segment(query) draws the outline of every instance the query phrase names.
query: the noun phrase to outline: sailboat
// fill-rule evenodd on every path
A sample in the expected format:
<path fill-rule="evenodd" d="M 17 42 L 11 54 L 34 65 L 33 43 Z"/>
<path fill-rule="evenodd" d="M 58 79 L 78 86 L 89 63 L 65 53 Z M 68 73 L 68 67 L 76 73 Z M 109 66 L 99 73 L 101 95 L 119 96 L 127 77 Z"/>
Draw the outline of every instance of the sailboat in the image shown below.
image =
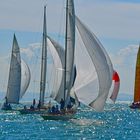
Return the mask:
<path fill-rule="evenodd" d="M 12 50 L 10 66 L 9 74 L 9 78 L 8 82 L 7 91 L 5 98 L 5 101 L 2 107 L 2 110 L 12 110 L 12 108 L 10 104 L 18 104 L 21 98 L 22 98 L 26 91 L 29 85 L 30 81 L 30 70 L 27 64 L 21 59 L 20 55 L 20 51 L 19 47 L 15 34 L 14 34 Z"/>
<path fill-rule="evenodd" d="M 46 85 L 46 81 L 47 65 L 47 33 L 46 18 L 46 6 L 44 6 L 44 15 L 43 30 L 43 34 L 42 49 L 42 54 L 41 65 L 41 69 L 40 84 L 40 94 L 38 106 L 36 109 L 33 105 L 32 108 L 27 109 L 29 108 L 20 109 L 19 112 L 22 114 L 40 114 L 47 110 L 47 109 L 44 104 L 45 93 Z"/>
<path fill-rule="evenodd" d="M 60 94 L 60 92 L 56 94 L 55 100 L 59 103 L 61 103 L 62 100 L 64 104 L 64 105 L 62 109 L 59 113 L 55 113 L 51 112 L 49 113 L 45 113 L 41 115 L 44 119 L 49 120 L 49 119 L 54 120 L 66 120 L 71 118 L 75 115 L 78 105 L 79 104 L 78 99 L 73 89 L 73 87 L 75 79 L 75 71 L 74 64 L 75 40 L 75 15 L 74 4 L 73 0 L 67 0 L 66 5 L 66 25 L 65 42 L 65 50 L 64 59 L 62 63 L 62 68 L 64 68 L 64 74 L 63 72 L 64 79 L 61 81 L 65 82 L 63 84 L 63 89 Z M 69 109 L 71 110 L 67 110 L 67 107 L 71 101 L 70 95 L 73 93 L 74 94 L 75 102 L 75 104 Z M 73 18 L 71 18 L 71 15 L 73 15 Z"/>
<path fill-rule="evenodd" d="M 140 109 L 140 84 L 139 86 L 140 82 L 140 45 L 138 50 L 137 57 L 136 65 L 135 76 L 135 80 L 134 95 L 134 100 L 132 104 L 131 103 L 130 108 L 135 109 Z"/>
<path fill-rule="evenodd" d="M 77 87 L 79 87 L 78 81 L 82 81 L 82 85 L 81 87 L 80 85 L 80 90 L 83 87 L 87 88 L 87 83 L 84 83 L 83 81 L 88 77 L 79 74 L 80 68 L 77 67 L 77 63 L 76 62 L 77 73 L 81 76 L 76 76 L 76 80 L 74 80 L 74 84 L 73 87 L 75 87 L 74 93 L 76 93 L 75 96 L 76 94 L 75 98 L 78 97 L 78 100 L 84 104 L 93 108 L 97 111 L 102 111 L 106 102 L 107 98 L 108 97 L 110 88 L 111 88 L 113 71 L 113 66 L 111 61 L 106 51 L 100 42 L 97 38 L 81 21 L 76 15 L 69 11 L 67 15 L 71 21 L 71 27 L 72 25 L 76 27 L 77 27 L 78 30 L 82 39 L 85 48 L 86 48 L 88 56 L 89 56 L 91 61 L 92 65 L 94 65 L 97 75 L 98 86 L 99 90 L 96 97 L 94 94 L 94 92 L 88 93 L 88 90 L 87 92 L 79 90 L 79 88 L 77 91 Z M 45 119 L 54 118 L 56 117 L 49 115 L 51 116 L 45 114 L 41 116 Z M 69 3 L 72 7 L 73 3 L 73 2 L 74 1 L 70 0 L 66 2 Z M 58 97 L 62 97 L 62 92 L 60 93 Z M 65 68 L 65 65 L 62 65 L 62 69 Z M 67 9 L 71 9 L 70 7 L 68 8 L 67 6 Z M 83 79 L 82 79 L 78 77 L 83 77 Z M 91 80 L 87 80 L 88 82 Z M 71 31 L 72 33 L 74 32 L 72 31 Z M 71 37 L 68 38 L 71 39 Z M 73 40 L 74 42 L 76 41 L 74 40 Z"/>

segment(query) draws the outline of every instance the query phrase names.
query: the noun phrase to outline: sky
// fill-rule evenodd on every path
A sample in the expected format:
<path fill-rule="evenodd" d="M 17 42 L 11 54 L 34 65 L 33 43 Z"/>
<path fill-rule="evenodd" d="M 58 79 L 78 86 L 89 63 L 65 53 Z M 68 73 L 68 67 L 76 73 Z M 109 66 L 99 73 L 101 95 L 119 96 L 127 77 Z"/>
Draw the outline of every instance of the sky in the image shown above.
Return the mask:
<path fill-rule="evenodd" d="M 140 24 L 140 0 L 75 0 L 75 10 L 76 14 L 91 30 L 98 38 L 106 50 L 110 57 L 113 64 L 115 70 L 119 73 L 121 82 L 120 93 L 133 94 L 134 86 L 135 69 L 136 57 L 137 52 L 140 41 L 140 32 L 139 28 Z M 47 20 L 48 34 L 57 40 L 61 44 L 63 44 L 63 40 L 65 27 L 65 0 L 23 0 L 0 0 L 0 68 L 0 87 L 2 91 L 6 91 L 6 88 L 8 76 L 8 72 L 9 60 L 11 51 L 13 35 L 15 32 L 19 44 L 22 49 L 22 54 L 25 55 L 26 53 L 26 58 L 29 64 L 31 64 L 32 56 L 39 57 L 38 55 L 39 51 L 34 46 L 38 45 L 42 40 L 41 31 L 42 33 L 43 11 L 43 6 L 47 4 Z M 28 89 L 33 91 L 33 86 Z M 33 78 L 37 76 L 34 73 Z"/>

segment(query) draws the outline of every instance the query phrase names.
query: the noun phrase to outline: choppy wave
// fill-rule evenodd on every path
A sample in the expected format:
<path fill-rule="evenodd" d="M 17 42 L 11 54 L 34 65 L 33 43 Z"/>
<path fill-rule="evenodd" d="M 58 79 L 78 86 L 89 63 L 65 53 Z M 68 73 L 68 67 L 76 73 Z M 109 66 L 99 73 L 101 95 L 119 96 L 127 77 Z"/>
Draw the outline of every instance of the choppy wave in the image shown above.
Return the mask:
<path fill-rule="evenodd" d="M 114 105 L 113 104 L 109 104 L 105 107 L 105 111 L 101 112 L 101 113 L 93 111 L 93 110 L 87 107 L 83 106 L 79 108 L 75 118 L 68 121 L 47 121 L 42 118 L 38 115 L 20 115 L 20 113 L 16 111 L 10 111 L 6 112 L 4 111 L 0 111 L 0 139 L 27 140 L 27 139 L 34 140 L 74 140 L 91 139 L 98 140 L 102 139 L 119 140 L 140 139 L 140 135 L 139 131 L 140 125 L 140 111 L 138 110 L 133 110 L 129 108 L 129 103 L 118 103 Z"/>

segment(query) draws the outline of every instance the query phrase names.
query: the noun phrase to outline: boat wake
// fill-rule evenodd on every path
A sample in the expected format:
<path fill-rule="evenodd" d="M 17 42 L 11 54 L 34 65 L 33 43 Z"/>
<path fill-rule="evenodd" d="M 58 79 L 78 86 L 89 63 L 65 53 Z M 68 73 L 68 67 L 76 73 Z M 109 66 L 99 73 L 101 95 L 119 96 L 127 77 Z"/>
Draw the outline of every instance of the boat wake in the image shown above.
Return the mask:
<path fill-rule="evenodd" d="M 71 119 L 71 122 L 77 125 L 83 126 L 96 125 L 103 125 L 104 123 L 104 122 L 100 120 L 86 119 Z"/>

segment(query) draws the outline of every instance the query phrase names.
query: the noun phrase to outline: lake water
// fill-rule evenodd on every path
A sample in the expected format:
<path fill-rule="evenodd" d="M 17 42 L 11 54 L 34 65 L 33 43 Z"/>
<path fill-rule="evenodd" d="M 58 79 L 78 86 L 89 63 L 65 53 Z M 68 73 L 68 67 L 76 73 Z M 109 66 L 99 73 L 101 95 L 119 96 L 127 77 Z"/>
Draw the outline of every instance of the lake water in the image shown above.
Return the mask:
<path fill-rule="evenodd" d="M 126 140 L 124 139 L 131 140 L 136 140 L 140 139 L 140 111 L 138 110 L 132 110 L 128 107 L 130 103 L 118 103 L 114 105 L 108 104 L 107 105 L 104 112 L 98 113 L 84 106 L 80 107 L 74 119 L 67 121 L 48 121 L 44 120 L 38 115 L 22 115 L 18 112 L 15 111 L 11 112 L 0 111 L 0 139 L 9 140 L 97 140 L 103 139 L 110 140 Z"/>

